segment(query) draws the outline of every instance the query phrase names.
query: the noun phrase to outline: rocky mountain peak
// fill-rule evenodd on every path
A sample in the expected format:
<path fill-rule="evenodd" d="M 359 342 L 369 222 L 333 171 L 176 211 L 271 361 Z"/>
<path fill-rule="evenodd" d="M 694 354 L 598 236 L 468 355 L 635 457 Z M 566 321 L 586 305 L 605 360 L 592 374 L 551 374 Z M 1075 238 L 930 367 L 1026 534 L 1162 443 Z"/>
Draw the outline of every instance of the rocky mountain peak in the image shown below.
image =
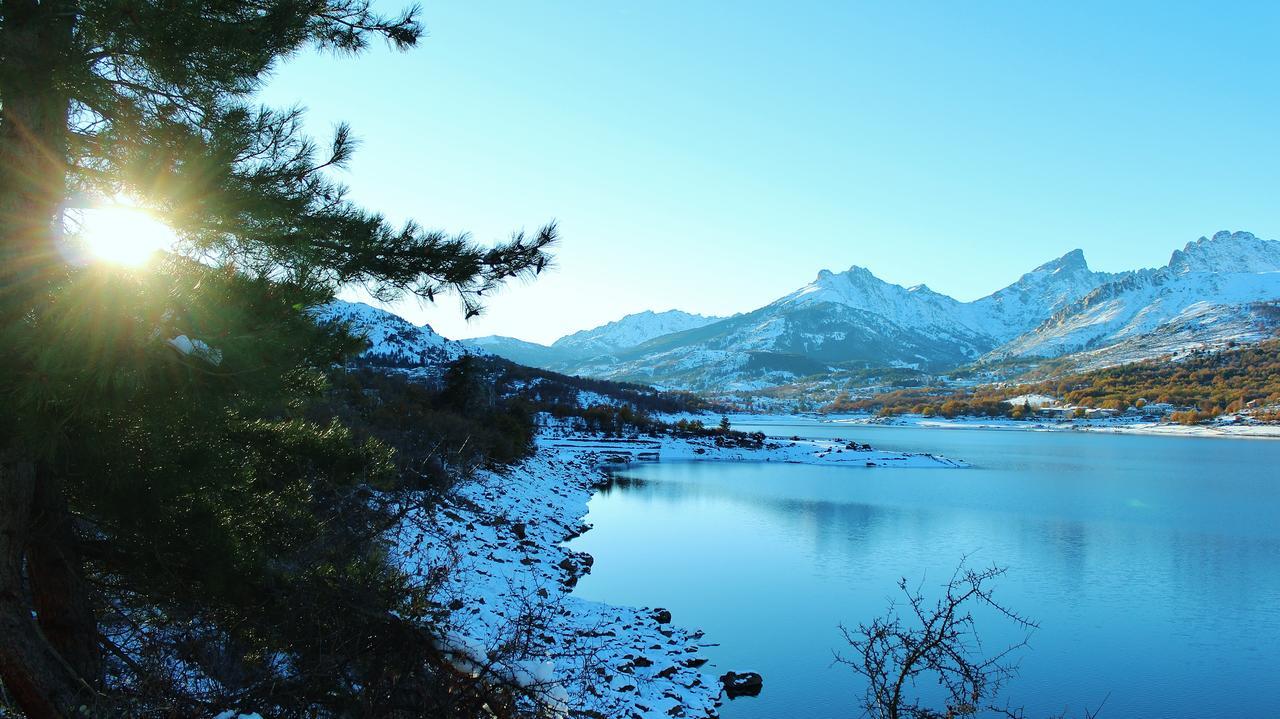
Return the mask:
<path fill-rule="evenodd" d="M 1090 271 L 1082 249 L 1076 248 L 1058 258 L 1038 267 L 1037 270 L 1059 271 L 1057 270 L 1089 272 Z"/>
<path fill-rule="evenodd" d="M 870 279 L 880 281 L 869 269 L 855 264 L 850 266 L 850 268 L 843 274 L 850 279 L 865 280 Z"/>
<path fill-rule="evenodd" d="M 1250 273 L 1280 271 L 1280 242 L 1258 238 L 1251 233 L 1242 231 L 1233 232 L 1224 230 L 1216 233 L 1211 237 L 1202 237 L 1173 252 L 1167 267 L 1176 273 L 1195 272 Z"/>

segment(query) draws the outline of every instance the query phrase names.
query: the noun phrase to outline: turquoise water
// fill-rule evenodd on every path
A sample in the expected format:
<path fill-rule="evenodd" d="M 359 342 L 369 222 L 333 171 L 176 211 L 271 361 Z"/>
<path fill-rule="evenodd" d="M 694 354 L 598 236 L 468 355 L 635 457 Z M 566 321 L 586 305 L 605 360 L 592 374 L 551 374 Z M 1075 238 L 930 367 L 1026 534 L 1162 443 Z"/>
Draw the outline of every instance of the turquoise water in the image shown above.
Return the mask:
<path fill-rule="evenodd" d="M 857 717 L 861 681 L 831 659 L 842 643 L 838 624 L 856 625 L 882 614 L 900 576 L 923 581 L 926 594 L 948 577 L 964 554 L 976 565 L 995 563 L 1008 568 L 996 595 L 1040 624 L 1005 695 L 1035 716 L 1106 704 L 1101 717 L 1263 717 L 1280 715 L 1280 441 L 821 425 L 758 426 L 769 434 L 838 437 L 871 442 L 876 448 L 933 452 L 966 460 L 974 466 L 967 470 L 834 468 L 768 464 L 667 463 L 635 466 L 591 502 L 589 520 L 595 527 L 572 544 L 596 557 L 593 572 L 578 585 L 579 596 L 611 602 L 669 608 L 677 623 L 705 628 L 714 669 L 759 671 L 766 681 L 762 695 L 725 703 L 724 717 Z M 1014 637 L 1008 626 L 986 616 L 980 629 L 991 647 Z"/>

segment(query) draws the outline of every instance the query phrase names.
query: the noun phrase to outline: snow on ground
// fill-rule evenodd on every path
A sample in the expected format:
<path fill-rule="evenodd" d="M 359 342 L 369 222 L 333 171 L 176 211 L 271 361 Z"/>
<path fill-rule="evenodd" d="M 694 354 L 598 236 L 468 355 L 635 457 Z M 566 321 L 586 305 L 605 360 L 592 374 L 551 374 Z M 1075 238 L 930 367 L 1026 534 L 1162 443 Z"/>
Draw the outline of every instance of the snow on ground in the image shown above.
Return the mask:
<path fill-rule="evenodd" d="M 1148 420 L 1140 417 L 1119 417 L 1099 419 L 1017 420 L 1003 418 L 971 417 L 942 418 L 917 415 L 902 415 L 886 418 L 863 414 L 834 416 L 824 421 L 855 425 L 904 426 L 945 429 L 978 429 L 1024 431 L 1072 431 L 1205 437 L 1248 438 L 1280 438 L 1280 425 L 1223 420 L 1206 424 L 1188 425 Z"/>
<path fill-rule="evenodd" d="M 771 461 L 859 467 L 962 467 L 964 463 L 942 457 L 881 451 L 830 441 L 770 441 L 760 450 L 717 446 L 713 439 L 608 439 L 575 433 L 563 427 L 543 429 L 535 456 L 504 473 L 483 471 L 462 484 L 427 516 L 420 512 L 407 518 L 397 537 L 397 550 L 407 570 L 440 581 L 439 602 L 449 610 L 443 646 L 467 670 L 483 669 L 533 685 L 548 705 L 569 707 L 578 715 L 597 717 L 714 717 L 721 692 L 719 680 L 703 671 L 702 632 L 671 624 L 671 615 L 663 609 L 617 606 L 583 600 L 571 593 L 578 577 L 590 571 L 594 558 L 565 548 L 563 543 L 590 528 L 582 524 L 590 497 L 607 479 L 602 467 L 606 462 L 660 460 Z"/>
<path fill-rule="evenodd" d="M 1042 394 L 1032 393 L 1015 396 L 1004 400 L 1004 404 L 1015 406 L 1020 406 L 1027 405 L 1033 408 L 1038 409 L 1044 407 L 1055 406 L 1060 403 L 1057 398 Z"/>
<path fill-rule="evenodd" d="M 557 451 L 593 451 L 601 453 L 607 460 L 626 461 L 701 461 L 772 462 L 851 467 L 892 467 L 959 468 L 967 466 L 964 462 L 938 455 L 877 450 L 866 444 L 816 439 L 766 440 L 762 449 L 721 444 L 715 437 L 689 439 L 640 437 L 632 439 L 604 439 L 571 433 L 557 434 L 548 433 L 539 438 L 539 446 Z"/>
<path fill-rule="evenodd" d="M 713 717 L 722 688 L 716 678 L 702 673 L 702 633 L 670 624 L 670 615 L 661 609 L 626 607 L 586 601 L 570 594 L 577 577 L 590 571 L 592 557 L 570 551 L 561 544 L 587 529 L 581 523 L 596 487 L 605 480 L 597 450 L 552 451 L 541 446 L 535 456 L 505 473 L 483 472 L 465 484 L 425 522 L 406 522 L 414 530 L 402 533 L 400 547 L 408 569 L 430 572 L 442 567 L 452 567 L 439 594 L 452 610 L 446 643 L 462 665 L 495 664 L 495 673 L 533 680 L 549 704 L 564 702 L 583 715 L 599 717 Z"/>

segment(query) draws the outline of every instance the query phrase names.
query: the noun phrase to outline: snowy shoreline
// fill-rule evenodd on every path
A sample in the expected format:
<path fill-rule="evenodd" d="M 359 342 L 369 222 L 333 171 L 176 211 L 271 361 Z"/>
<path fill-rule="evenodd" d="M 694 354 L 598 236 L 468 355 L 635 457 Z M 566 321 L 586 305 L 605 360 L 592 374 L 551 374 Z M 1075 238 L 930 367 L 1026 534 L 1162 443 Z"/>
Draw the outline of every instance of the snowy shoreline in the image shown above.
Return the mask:
<path fill-rule="evenodd" d="M 964 461 L 933 454 L 876 450 L 868 445 L 820 439 L 767 439 L 762 448 L 723 446 L 713 438 L 675 438 L 669 437 L 620 439 L 603 439 L 572 433 L 564 435 L 546 434 L 539 436 L 539 446 L 558 451 L 598 452 L 614 462 L 687 461 L 772 462 L 829 466 L 866 467 L 961 468 L 969 466 Z"/>
<path fill-rule="evenodd" d="M 1030 420 L 1005 420 L 979 417 L 935 418 L 909 415 L 890 418 L 860 417 L 835 417 L 825 421 L 837 424 L 872 426 L 899 426 L 935 429 L 979 429 L 1009 431 L 1076 432 L 1238 439 L 1280 439 L 1280 424 L 1227 424 L 1187 425 L 1165 422 L 1137 421 L 1123 419 L 1042 421 Z"/>
<path fill-rule="evenodd" d="M 583 523 L 591 497 L 609 480 L 604 467 L 623 461 L 776 461 L 850 467 L 965 467 L 962 462 L 937 456 L 881 451 L 829 441 L 768 441 L 763 449 L 717 446 L 713 438 L 610 439 L 546 428 L 538 435 L 535 455 L 504 472 L 482 471 L 462 483 L 432 511 L 411 517 L 398 532 L 396 548 L 405 569 L 425 576 L 447 566 L 438 595 L 442 606 L 449 609 L 444 642 L 460 666 L 487 667 L 496 675 L 518 678 L 563 714 L 597 717 L 716 717 L 723 686 L 713 674 L 704 672 L 703 632 L 671 623 L 670 613 L 660 608 L 618 606 L 584 600 L 571 593 L 579 577 L 589 572 L 594 559 L 563 544 L 591 528 Z M 740 672 L 751 667 L 722 667 Z"/>
<path fill-rule="evenodd" d="M 958 417 L 954 418 L 926 417 L 919 415 L 899 415 L 892 417 L 878 417 L 870 414 L 838 415 L 737 414 L 730 416 L 735 426 L 756 424 L 798 428 L 806 425 L 796 423 L 797 419 L 815 422 L 821 425 L 907 427 L 930 429 L 976 429 L 1001 431 L 1056 432 L 1081 432 L 1234 439 L 1280 439 L 1280 424 L 1207 424 L 1187 425 L 1120 418 L 1079 420 L 1019 420 L 983 417 Z"/>
<path fill-rule="evenodd" d="M 450 567 L 438 596 L 449 611 L 446 640 L 460 665 L 491 666 L 494 675 L 519 677 L 533 684 L 545 703 L 561 707 L 560 715 L 605 717 L 713 717 L 721 691 L 718 680 L 698 670 L 706 661 L 701 651 L 702 633 L 670 624 L 670 614 L 661 609 L 618 606 L 583 600 L 570 593 L 578 578 L 590 571 L 593 559 L 562 544 L 590 528 L 582 523 L 590 499 L 607 478 L 589 453 L 547 451 L 540 447 L 534 456 L 503 472 L 482 471 L 462 484 L 427 517 L 417 517 L 410 531 L 401 533 L 398 549 L 408 570 L 430 572 L 433 567 Z"/>

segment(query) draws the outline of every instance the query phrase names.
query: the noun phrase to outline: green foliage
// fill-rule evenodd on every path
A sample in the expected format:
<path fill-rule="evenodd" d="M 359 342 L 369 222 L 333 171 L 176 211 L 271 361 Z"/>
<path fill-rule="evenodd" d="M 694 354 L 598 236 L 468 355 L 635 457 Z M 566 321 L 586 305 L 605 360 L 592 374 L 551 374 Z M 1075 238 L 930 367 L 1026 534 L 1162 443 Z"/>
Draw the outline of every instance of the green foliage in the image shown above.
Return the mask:
<path fill-rule="evenodd" d="M 556 406 L 567 412 L 580 405 L 580 393 L 586 392 L 609 396 L 632 407 L 636 411 L 664 413 L 727 411 L 723 404 L 710 401 L 697 394 L 686 391 L 656 390 L 652 387 L 633 383 L 566 375 L 551 371 L 518 365 L 500 358 L 475 361 L 489 364 L 497 384 L 509 388 L 518 385 L 527 388 L 520 392 L 541 410 L 556 411 Z"/>
<path fill-rule="evenodd" d="M 369 369 L 336 373 L 332 378 L 333 388 L 322 411 L 332 413 L 360 437 L 375 438 L 393 448 L 402 471 L 401 481 L 409 487 L 443 489 L 453 482 L 460 473 L 481 466 L 498 467 L 526 457 L 531 451 L 535 428 L 532 403 L 522 397 L 494 398 L 493 403 L 470 409 L 472 402 L 458 399 L 456 386 L 447 381 L 441 390 L 396 374 Z M 456 365 L 446 376 L 457 377 L 475 370 L 458 370 Z"/>
<path fill-rule="evenodd" d="M 423 467 L 434 456 L 427 446 L 459 447 L 479 435 L 477 447 L 441 460 L 432 475 L 437 484 L 467 467 L 512 460 L 527 451 L 531 425 L 528 407 L 477 403 L 473 396 L 415 399 L 410 392 L 383 391 L 381 407 L 358 401 L 350 383 L 331 381 L 332 368 L 361 344 L 336 327 L 318 327 L 305 312 L 345 284 L 359 284 L 382 299 L 409 292 L 429 301 L 453 291 L 468 316 L 480 311 L 480 297 L 510 278 L 534 276 L 546 266 L 555 225 L 488 247 L 410 222 L 398 227 L 350 201 L 330 171 L 347 163 L 353 146 L 348 129 L 340 126 L 325 148 L 301 133 L 302 110 L 256 107 L 252 98 L 266 74 L 287 56 L 309 48 L 355 53 L 376 39 L 411 47 L 422 33 L 411 12 L 383 18 L 362 0 L 296 2 L 21 2 L 0 7 L 0 344 L 0 399 L 0 486 L 32 483 L 30 506 L 0 506 L 0 539 L 11 567 L 0 594 L 4 625 L 50 641 L 0 644 L 0 675 L 20 709 L 35 715 L 90 713 L 137 716 L 194 716 L 245 703 L 274 716 L 484 715 L 482 691 L 437 656 L 426 585 L 397 571 L 383 533 L 425 485 Z M 83 263 L 76 233 L 85 208 L 130 196 L 179 233 L 174 254 L 136 271 Z M 390 404 L 416 411 L 418 424 L 392 423 Z"/>

